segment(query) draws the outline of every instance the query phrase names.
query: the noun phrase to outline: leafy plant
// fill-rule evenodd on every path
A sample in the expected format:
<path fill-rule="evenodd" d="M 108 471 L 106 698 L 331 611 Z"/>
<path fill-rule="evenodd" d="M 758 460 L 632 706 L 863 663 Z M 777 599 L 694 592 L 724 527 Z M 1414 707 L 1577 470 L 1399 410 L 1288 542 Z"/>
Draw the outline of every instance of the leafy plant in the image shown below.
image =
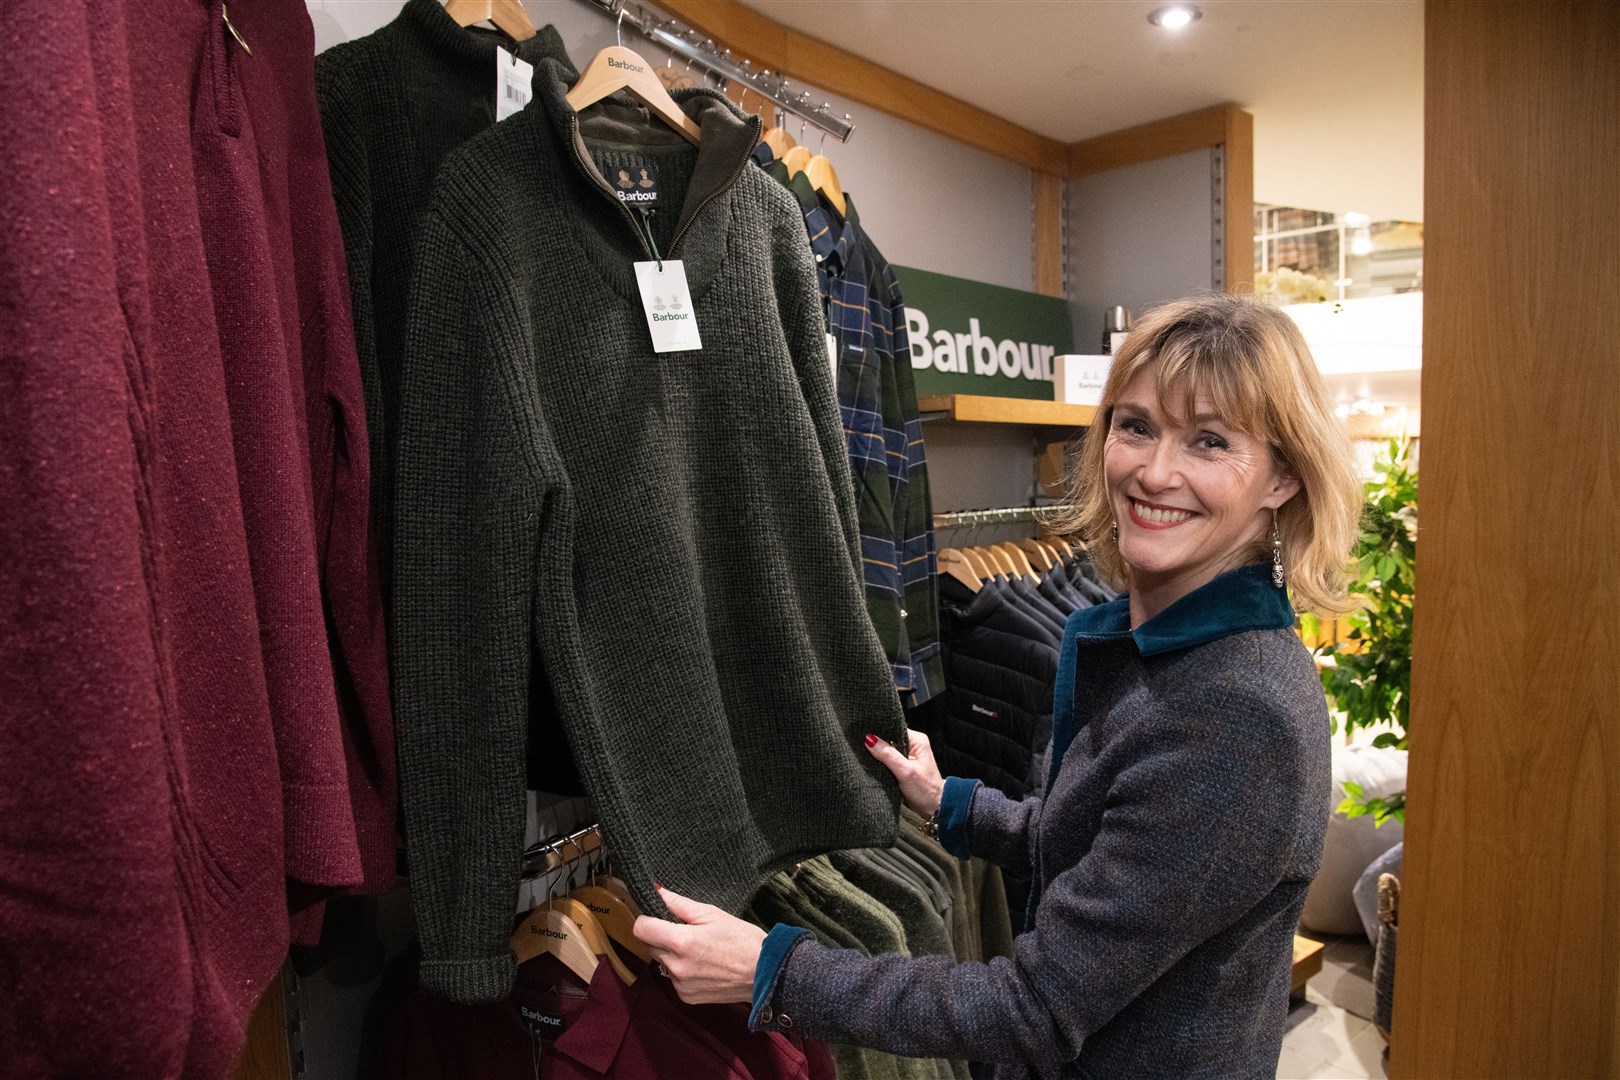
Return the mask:
<path fill-rule="evenodd" d="M 1392 439 L 1374 461 L 1374 476 L 1365 486 L 1367 504 L 1355 553 L 1356 561 L 1350 588 L 1362 604 L 1343 619 L 1350 629 L 1340 641 L 1318 645 L 1317 654 L 1331 656 L 1335 662 L 1321 671 L 1324 688 L 1335 707 L 1344 713 L 1346 731 L 1388 725 L 1394 729 L 1380 733 L 1373 739 L 1373 746 L 1406 749 L 1409 708 L 1417 521 L 1417 472 L 1409 467 L 1410 444 Z M 1351 818 L 1371 814 L 1380 825 L 1389 820 L 1404 821 L 1405 792 L 1370 799 L 1359 785 L 1346 783 L 1347 796 L 1337 809 Z"/>

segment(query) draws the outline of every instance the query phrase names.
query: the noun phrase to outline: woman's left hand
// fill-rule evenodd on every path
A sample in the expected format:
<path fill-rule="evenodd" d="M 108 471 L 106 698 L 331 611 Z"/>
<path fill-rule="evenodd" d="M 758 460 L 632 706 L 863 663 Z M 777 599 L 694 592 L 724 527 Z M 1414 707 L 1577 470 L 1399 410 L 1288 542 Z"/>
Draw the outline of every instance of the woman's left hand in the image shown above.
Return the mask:
<path fill-rule="evenodd" d="M 752 998 L 754 973 L 766 935 L 765 931 L 712 905 L 704 904 L 660 887 L 660 895 L 669 909 L 685 926 L 643 915 L 637 918 L 632 932 L 647 945 L 672 982 L 680 998 L 690 1004 L 750 1002 Z"/>

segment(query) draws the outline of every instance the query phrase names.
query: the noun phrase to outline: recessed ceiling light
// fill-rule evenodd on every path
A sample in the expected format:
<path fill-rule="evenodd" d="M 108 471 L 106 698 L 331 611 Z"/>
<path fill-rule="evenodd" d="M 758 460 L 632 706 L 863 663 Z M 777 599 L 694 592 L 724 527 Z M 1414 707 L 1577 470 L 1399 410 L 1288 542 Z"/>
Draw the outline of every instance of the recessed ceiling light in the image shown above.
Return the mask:
<path fill-rule="evenodd" d="M 1191 4 L 1172 4 L 1156 9 L 1147 16 L 1149 23 L 1170 30 L 1178 30 L 1203 17 L 1201 9 Z"/>

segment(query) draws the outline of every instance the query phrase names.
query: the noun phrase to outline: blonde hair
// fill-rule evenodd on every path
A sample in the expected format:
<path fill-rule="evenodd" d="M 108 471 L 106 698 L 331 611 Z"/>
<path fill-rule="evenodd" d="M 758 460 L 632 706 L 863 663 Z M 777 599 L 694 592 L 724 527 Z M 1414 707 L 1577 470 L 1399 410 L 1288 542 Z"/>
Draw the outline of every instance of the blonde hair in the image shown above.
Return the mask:
<path fill-rule="evenodd" d="M 1208 293 L 1153 308 L 1132 330 L 1113 359 L 1096 417 L 1068 479 L 1071 510 L 1051 525 L 1056 531 L 1083 539 L 1099 571 L 1116 586 L 1128 587 L 1128 572 L 1112 534 L 1115 514 L 1105 483 L 1104 450 L 1114 406 L 1131 380 L 1144 369 L 1153 368 L 1160 407 L 1179 424 L 1196 413 L 1195 402 L 1202 395 L 1228 424 L 1268 443 L 1280 465 L 1300 482 L 1300 491 L 1276 512 L 1284 570 L 1295 608 L 1329 617 L 1350 609 L 1346 588 L 1349 562 L 1363 509 L 1363 496 L 1347 433 L 1333 412 L 1328 393 L 1297 324 L 1278 308 L 1250 297 Z M 1243 552 L 1242 563 L 1271 559 L 1269 533 Z"/>

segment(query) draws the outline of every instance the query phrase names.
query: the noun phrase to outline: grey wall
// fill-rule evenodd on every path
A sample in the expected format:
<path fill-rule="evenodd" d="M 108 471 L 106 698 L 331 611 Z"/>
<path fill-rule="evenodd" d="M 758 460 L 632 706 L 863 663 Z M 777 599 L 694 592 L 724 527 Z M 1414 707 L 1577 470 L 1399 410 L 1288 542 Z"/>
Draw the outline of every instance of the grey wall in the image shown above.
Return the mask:
<path fill-rule="evenodd" d="M 1068 238 L 1067 253 L 1068 292 L 1075 314 L 1076 347 L 1083 352 L 1097 352 L 1104 313 L 1110 305 L 1123 304 L 1136 316 L 1151 306 L 1214 286 L 1213 227 L 1215 208 L 1212 150 L 1203 150 L 1078 178 L 1067 183 Z"/>
<path fill-rule="evenodd" d="M 836 167 L 843 188 L 854 196 L 863 224 L 893 263 L 1019 289 L 1032 289 L 1032 182 L 1031 171 L 862 105 L 817 91 L 814 102 L 830 101 L 835 116 L 850 113 L 857 129 L 845 146 L 828 139 L 826 154 Z M 551 22 L 557 28 L 577 65 L 585 65 L 598 49 L 615 42 L 614 22 L 583 0 L 523 0 L 535 25 Z M 317 51 L 372 31 L 395 18 L 403 0 L 306 0 L 315 27 Z M 661 64 L 669 55 L 634 32 L 625 32 L 625 44 Z M 810 149 L 820 148 L 820 137 L 812 128 L 805 138 Z M 797 123 L 785 125 L 797 139 Z"/>

